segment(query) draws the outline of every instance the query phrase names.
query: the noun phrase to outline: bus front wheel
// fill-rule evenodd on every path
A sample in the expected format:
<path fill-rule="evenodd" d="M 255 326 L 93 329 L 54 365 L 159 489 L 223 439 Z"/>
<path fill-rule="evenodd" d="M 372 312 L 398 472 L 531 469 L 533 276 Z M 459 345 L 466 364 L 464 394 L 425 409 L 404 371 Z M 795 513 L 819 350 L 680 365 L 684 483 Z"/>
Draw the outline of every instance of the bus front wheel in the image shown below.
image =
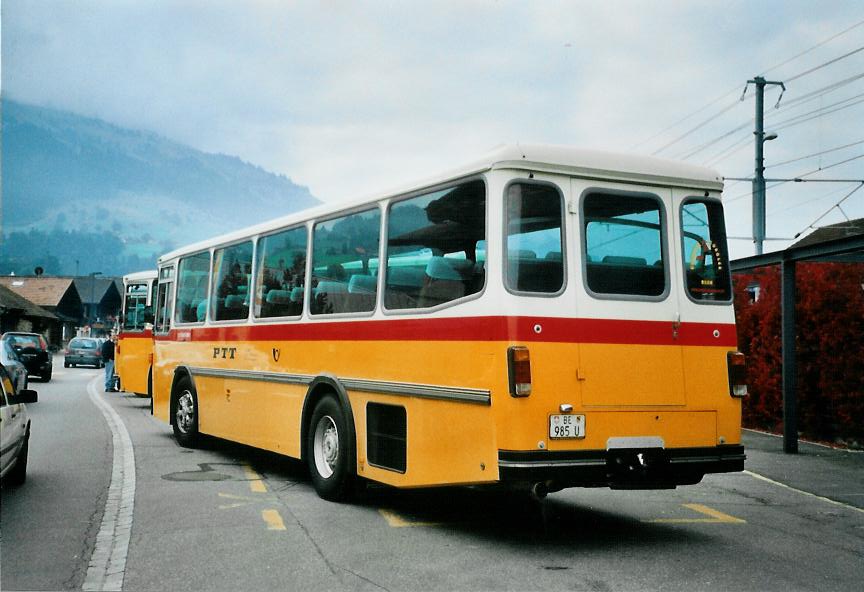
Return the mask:
<path fill-rule="evenodd" d="M 195 447 L 198 437 L 198 408 L 197 395 L 189 377 L 184 377 L 178 380 L 174 390 L 174 406 L 173 429 L 176 440 L 181 446 L 189 448 Z"/>
<path fill-rule="evenodd" d="M 354 483 L 356 476 L 354 472 L 355 458 L 354 444 L 348 430 L 348 426 L 345 414 L 337 399 L 331 395 L 325 395 L 315 406 L 307 434 L 307 461 L 313 485 L 319 496 L 330 501 L 346 501 L 354 490 Z"/>

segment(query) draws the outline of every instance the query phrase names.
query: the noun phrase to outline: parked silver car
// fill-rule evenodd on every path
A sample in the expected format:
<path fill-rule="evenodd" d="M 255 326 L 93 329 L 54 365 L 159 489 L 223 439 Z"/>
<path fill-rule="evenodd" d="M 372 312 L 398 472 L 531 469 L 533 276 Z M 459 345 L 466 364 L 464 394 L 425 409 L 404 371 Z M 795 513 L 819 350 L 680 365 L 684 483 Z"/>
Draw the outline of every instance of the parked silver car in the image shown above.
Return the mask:
<path fill-rule="evenodd" d="M 95 338 L 77 337 L 71 340 L 68 345 L 65 353 L 64 362 L 64 367 L 74 367 L 78 365 L 90 365 L 99 368 L 104 366 L 99 345 L 99 341 Z"/>
<path fill-rule="evenodd" d="M 11 378 L 4 366 L 0 365 L 0 452 L 0 482 L 3 486 L 10 485 L 21 485 L 26 479 L 26 472 L 29 448 L 30 426 L 30 421 L 25 404 L 37 402 L 37 392 L 28 389 L 16 390 L 13 385 Z"/>

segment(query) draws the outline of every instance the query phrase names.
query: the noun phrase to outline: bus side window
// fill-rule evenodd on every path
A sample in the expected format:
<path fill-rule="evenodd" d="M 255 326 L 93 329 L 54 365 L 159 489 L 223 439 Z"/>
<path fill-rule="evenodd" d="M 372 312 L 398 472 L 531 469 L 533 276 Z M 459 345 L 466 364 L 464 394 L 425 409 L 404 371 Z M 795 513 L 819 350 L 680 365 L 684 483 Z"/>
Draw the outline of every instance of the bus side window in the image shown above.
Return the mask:
<path fill-rule="evenodd" d="M 562 289 L 564 284 L 563 239 L 563 198 L 552 186 L 530 183 L 513 183 L 507 188 L 505 208 L 506 214 L 506 253 L 505 280 L 508 290 L 520 292 L 555 293 Z"/>
<path fill-rule="evenodd" d="M 239 320 L 248 318 L 250 297 L 249 286 L 251 275 L 253 249 L 252 242 L 244 242 L 239 244 L 217 249 L 214 253 L 213 279 L 210 291 L 211 297 L 211 315 L 213 320 Z M 200 305 L 202 299 L 196 306 Z"/>
<path fill-rule="evenodd" d="M 206 299 L 209 273 L 210 259 L 210 252 L 203 252 L 180 259 L 177 276 L 177 287 L 176 302 L 174 311 L 176 323 L 192 323 L 199 322 L 198 313 L 198 307 L 201 302 Z"/>
<path fill-rule="evenodd" d="M 730 280 L 722 204 L 715 201 L 687 200 L 681 207 L 682 250 L 686 287 L 689 297 L 697 301 L 713 301 L 728 302 L 731 298 Z"/>
<path fill-rule="evenodd" d="M 485 183 L 481 180 L 473 180 L 460 185 L 392 203 L 388 217 L 385 289 L 384 307 L 391 310 L 427 308 L 444 304 L 480 292 L 485 284 L 485 256 L 486 198 Z"/>
<path fill-rule="evenodd" d="M 258 259 L 256 277 L 255 316 L 261 318 L 300 316 L 303 310 L 307 252 L 307 230 L 305 226 L 262 237 L 258 242 Z"/>
<path fill-rule="evenodd" d="M 374 209 L 316 223 L 313 232 L 310 312 L 315 315 L 374 311 L 377 293 L 377 280 L 351 280 L 355 276 L 376 276 L 380 241 L 380 209 Z"/>

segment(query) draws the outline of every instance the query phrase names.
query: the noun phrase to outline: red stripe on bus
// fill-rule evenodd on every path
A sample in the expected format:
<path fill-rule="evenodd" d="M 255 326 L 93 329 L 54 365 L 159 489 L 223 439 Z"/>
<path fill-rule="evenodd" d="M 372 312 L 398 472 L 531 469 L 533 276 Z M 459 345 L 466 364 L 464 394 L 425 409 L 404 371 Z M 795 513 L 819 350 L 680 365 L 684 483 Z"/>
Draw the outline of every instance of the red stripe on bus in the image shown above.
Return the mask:
<path fill-rule="evenodd" d="M 549 317 L 469 317 L 465 318 L 377 320 L 293 323 L 215 327 L 195 327 L 174 329 L 166 336 L 156 336 L 159 340 L 180 341 L 229 342 L 238 341 L 491 341 L 663 345 L 711 346 L 736 347 L 737 342 L 735 325 L 722 323 L 681 323 L 676 332 L 673 321 L 650 321 L 595 319 L 569 319 Z"/>
<path fill-rule="evenodd" d="M 153 331 L 148 329 L 149 330 L 137 331 L 132 331 L 120 332 L 118 335 L 118 339 L 133 338 L 148 338 L 153 337 Z"/>

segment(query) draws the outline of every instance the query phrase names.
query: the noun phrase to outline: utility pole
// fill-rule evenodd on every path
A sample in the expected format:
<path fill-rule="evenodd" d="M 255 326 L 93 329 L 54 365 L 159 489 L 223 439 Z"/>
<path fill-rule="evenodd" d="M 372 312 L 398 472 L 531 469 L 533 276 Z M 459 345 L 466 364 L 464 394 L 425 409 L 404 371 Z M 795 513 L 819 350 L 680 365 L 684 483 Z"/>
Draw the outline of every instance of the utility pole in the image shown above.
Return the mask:
<path fill-rule="evenodd" d="M 762 76 L 756 76 L 753 80 L 748 80 L 744 92 L 750 84 L 754 84 L 756 88 L 755 134 L 755 174 L 753 182 L 752 217 L 753 238 L 756 249 L 756 255 L 763 255 L 763 244 L 766 232 L 766 209 L 763 146 L 764 142 L 777 138 L 776 134 L 766 135 L 764 131 L 764 90 L 766 85 L 779 85 L 784 92 L 786 90 L 782 81 L 766 81 Z M 741 98 L 743 101 L 744 93 Z"/>

